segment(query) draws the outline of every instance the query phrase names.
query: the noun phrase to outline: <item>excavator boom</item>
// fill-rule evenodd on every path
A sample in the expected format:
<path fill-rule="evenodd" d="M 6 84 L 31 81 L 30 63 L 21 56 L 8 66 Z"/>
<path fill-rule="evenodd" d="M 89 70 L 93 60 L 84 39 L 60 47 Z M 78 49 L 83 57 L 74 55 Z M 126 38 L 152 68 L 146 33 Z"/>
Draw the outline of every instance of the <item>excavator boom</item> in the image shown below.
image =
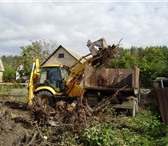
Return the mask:
<path fill-rule="evenodd" d="M 91 53 L 88 54 L 79 59 L 76 63 L 71 66 L 69 70 L 70 70 L 70 73 L 69 78 L 71 78 L 71 80 L 67 82 L 67 95 L 72 92 L 73 92 L 73 89 L 76 88 L 76 85 L 79 85 L 83 79 L 85 66 L 88 65 L 92 66 L 96 68 L 97 68 L 104 65 L 105 64 L 109 61 L 109 59 L 113 58 L 116 52 L 116 50 L 117 46 L 113 45 L 111 46 L 106 44 L 106 41 L 102 38 L 97 41 L 93 42 L 93 43 L 89 40 L 87 44 Z M 83 91 L 80 91 L 81 94 L 77 94 L 81 96 L 83 95 Z M 98 46 L 98 49 L 94 48 L 94 46 Z M 80 89 L 75 89 L 75 91 L 79 90 Z"/>

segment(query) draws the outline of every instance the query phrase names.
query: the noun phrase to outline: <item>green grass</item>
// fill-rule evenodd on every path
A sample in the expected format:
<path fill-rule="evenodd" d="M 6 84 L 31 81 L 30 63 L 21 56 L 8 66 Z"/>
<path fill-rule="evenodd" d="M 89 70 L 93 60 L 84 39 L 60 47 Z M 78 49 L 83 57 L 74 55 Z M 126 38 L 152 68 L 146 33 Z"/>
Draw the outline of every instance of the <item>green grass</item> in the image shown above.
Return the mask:
<path fill-rule="evenodd" d="M 100 123 L 99 121 L 94 121 L 91 125 L 91 126 L 86 129 L 85 130 L 83 137 L 84 145 L 97 146 L 149 146 L 164 146 L 168 145 L 168 128 L 160 121 L 160 117 L 158 114 L 151 111 L 144 110 L 139 113 L 134 118 L 121 115 L 115 118 L 111 118 L 108 122 L 104 122 Z"/>
<path fill-rule="evenodd" d="M 25 90 L 27 90 L 27 88 L 25 84 L 13 83 L 1 83 L 0 86 L 0 94 L 3 95 L 25 95 Z"/>

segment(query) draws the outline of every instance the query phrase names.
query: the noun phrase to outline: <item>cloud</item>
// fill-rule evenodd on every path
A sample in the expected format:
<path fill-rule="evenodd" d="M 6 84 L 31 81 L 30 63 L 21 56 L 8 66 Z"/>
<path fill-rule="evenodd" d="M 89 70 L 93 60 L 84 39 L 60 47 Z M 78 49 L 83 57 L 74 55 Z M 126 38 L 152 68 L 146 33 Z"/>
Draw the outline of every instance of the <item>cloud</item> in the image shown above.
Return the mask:
<path fill-rule="evenodd" d="M 168 35 L 168 3 L 164 2 L 97 2 L 89 2 L 85 1 L 79 2 L 31 2 L 11 2 L 7 3 L 3 2 L 0 3 L 0 51 L 1 51 L 0 56 L 12 54 L 19 55 L 21 52 L 20 47 L 26 45 L 31 44 L 31 40 L 33 41 L 43 39 L 51 39 L 64 46 L 75 50 L 82 54 L 89 53 L 86 44 L 87 40 L 89 39 L 94 41 L 102 37 L 106 39 L 108 44 L 118 43 L 121 38 L 123 38 L 122 43 L 125 48 L 133 46 L 165 45 L 168 45 L 167 37 Z"/>

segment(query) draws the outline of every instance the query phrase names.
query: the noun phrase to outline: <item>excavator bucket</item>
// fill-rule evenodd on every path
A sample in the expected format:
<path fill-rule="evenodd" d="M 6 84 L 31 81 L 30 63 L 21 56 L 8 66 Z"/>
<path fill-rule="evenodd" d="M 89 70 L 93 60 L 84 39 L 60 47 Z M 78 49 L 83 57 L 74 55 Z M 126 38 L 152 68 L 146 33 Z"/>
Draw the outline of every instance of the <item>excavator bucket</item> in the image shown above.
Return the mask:
<path fill-rule="evenodd" d="M 98 64 L 102 65 L 108 62 L 110 60 L 108 59 L 114 58 L 115 54 L 117 53 L 116 50 L 117 46 L 115 45 L 109 46 L 111 45 L 107 45 L 106 40 L 103 38 L 100 39 L 96 41 L 92 42 L 89 40 L 88 39 L 87 45 L 94 59 L 94 62 L 93 60 L 92 65 L 94 65 Z"/>
<path fill-rule="evenodd" d="M 100 47 L 98 57 L 99 63 L 103 65 L 104 64 L 106 63 L 111 59 L 115 57 L 115 54 L 118 52 L 116 50 L 117 46 L 114 45 L 110 46 L 106 47 L 108 48 L 101 49 Z"/>

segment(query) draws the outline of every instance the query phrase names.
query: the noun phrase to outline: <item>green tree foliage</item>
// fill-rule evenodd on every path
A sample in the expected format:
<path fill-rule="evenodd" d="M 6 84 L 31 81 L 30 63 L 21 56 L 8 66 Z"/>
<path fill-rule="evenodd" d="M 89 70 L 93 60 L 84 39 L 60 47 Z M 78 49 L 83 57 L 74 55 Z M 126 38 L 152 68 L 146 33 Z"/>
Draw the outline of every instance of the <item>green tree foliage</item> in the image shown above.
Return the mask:
<path fill-rule="evenodd" d="M 140 69 L 140 79 L 143 86 L 151 86 L 152 83 L 155 78 L 159 76 L 168 76 L 168 66 L 167 68 L 168 60 L 168 49 L 166 46 L 160 47 L 162 46 L 149 46 L 151 47 L 142 48 L 132 47 L 129 49 L 118 48 L 118 54 L 116 57 L 116 58 L 111 59 L 108 64 L 107 67 L 114 68 L 133 68 L 134 66 L 138 66 Z"/>
<path fill-rule="evenodd" d="M 137 60 L 136 56 L 137 58 L 135 51 L 137 50 L 133 49 L 129 49 L 119 48 L 118 50 L 118 54 L 114 57 L 116 58 L 111 59 L 107 66 L 111 68 L 133 68 L 135 64 L 136 66 L 137 64 Z"/>
<path fill-rule="evenodd" d="M 161 64 L 163 68 L 162 75 L 163 76 L 168 76 L 168 48 L 165 46 L 161 46 L 157 48 L 161 50 L 162 50 L 163 56 L 162 60 L 162 64 Z"/>
<path fill-rule="evenodd" d="M 3 80 L 6 81 L 11 81 L 15 80 L 15 69 L 14 68 L 9 66 L 5 64 L 4 65 L 5 71 L 3 75 Z"/>
<path fill-rule="evenodd" d="M 40 64 L 44 62 L 46 60 L 50 53 L 51 49 L 56 48 L 56 44 L 55 42 L 50 40 L 50 42 L 46 42 L 43 40 L 38 41 L 32 42 L 32 44 L 27 46 L 21 47 L 20 47 L 22 51 L 21 56 L 21 60 L 22 64 L 24 67 L 24 72 L 21 73 L 27 76 L 29 76 L 31 71 L 32 65 L 33 62 L 38 58 L 40 60 Z"/>
<path fill-rule="evenodd" d="M 164 67 L 163 64 L 164 62 L 163 61 L 164 55 L 162 49 L 160 49 L 157 47 L 148 47 L 143 50 L 144 51 L 144 55 L 142 55 L 139 59 L 139 64 L 138 62 L 139 67 L 141 70 L 141 74 L 142 82 L 146 82 L 146 84 L 148 83 L 152 83 L 153 80 L 158 76 L 162 76 L 163 74 Z"/>
<path fill-rule="evenodd" d="M 20 63 L 20 58 L 19 56 L 15 56 L 9 55 L 11 56 L 5 56 L 5 55 L 1 57 L 1 59 L 3 63 L 5 71 L 4 70 L 3 79 L 5 81 L 10 81 L 15 80 L 15 78 L 16 70 L 18 66 Z"/>
<path fill-rule="evenodd" d="M 46 58 L 50 55 L 53 50 L 57 48 L 57 44 L 56 41 L 52 40 L 47 41 L 45 40 L 41 40 L 37 41 L 33 41 L 31 45 L 25 46 L 20 47 L 21 51 L 21 55 L 19 56 L 15 56 L 9 55 L 11 56 L 5 56 L 5 55 L 1 57 L 1 59 L 3 63 L 5 71 L 4 74 L 3 79 L 9 81 L 15 80 L 16 72 L 17 68 L 21 65 L 24 66 L 24 70 L 18 70 L 19 73 L 21 78 L 24 76 L 29 76 L 31 71 L 33 60 L 34 62 L 36 58 L 39 58 L 40 62 L 41 63 L 46 60 Z"/>

